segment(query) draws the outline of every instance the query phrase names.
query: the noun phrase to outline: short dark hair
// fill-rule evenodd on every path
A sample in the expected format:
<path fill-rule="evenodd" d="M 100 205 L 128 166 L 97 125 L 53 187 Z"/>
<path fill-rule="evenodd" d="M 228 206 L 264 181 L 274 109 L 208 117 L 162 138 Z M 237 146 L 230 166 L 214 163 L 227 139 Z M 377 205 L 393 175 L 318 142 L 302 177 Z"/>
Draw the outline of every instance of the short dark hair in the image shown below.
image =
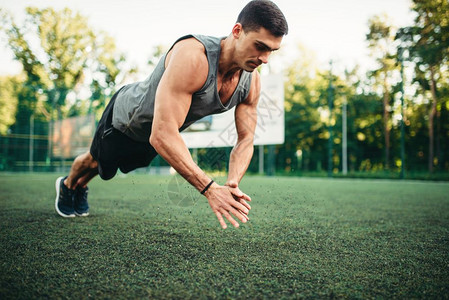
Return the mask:
<path fill-rule="evenodd" d="M 288 34 L 288 25 L 284 15 L 281 11 L 276 4 L 269 0 L 253 0 L 246 5 L 242 10 L 239 15 L 236 22 L 241 24 L 243 29 L 247 32 L 252 31 L 258 31 L 262 27 L 266 29 L 271 32 L 274 36 L 279 37 Z"/>

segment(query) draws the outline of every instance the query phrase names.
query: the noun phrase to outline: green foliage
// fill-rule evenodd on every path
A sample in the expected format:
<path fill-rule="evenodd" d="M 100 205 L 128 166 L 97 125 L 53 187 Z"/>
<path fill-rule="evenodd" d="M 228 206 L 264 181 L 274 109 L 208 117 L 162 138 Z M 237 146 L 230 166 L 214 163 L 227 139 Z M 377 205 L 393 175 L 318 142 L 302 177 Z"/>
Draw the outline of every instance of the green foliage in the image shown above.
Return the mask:
<path fill-rule="evenodd" d="M 153 66 L 155 67 L 159 61 L 162 56 L 169 50 L 168 47 L 167 47 L 163 45 L 158 45 L 153 48 L 153 52 L 151 55 L 151 56 L 148 61 L 148 65 Z"/>
<path fill-rule="evenodd" d="M 444 0 L 414 0 L 412 9 L 417 14 L 413 26 L 398 29 L 393 26 L 387 16 L 375 16 L 369 20 L 366 38 L 368 47 L 377 65 L 366 74 L 361 74 L 357 68 L 329 77 L 329 70 L 317 68 L 312 52 L 300 47 L 298 53 L 298 59 L 286 68 L 285 99 L 285 144 L 276 146 L 276 170 L 283 173 L 308 172 L 320 172 L 327 169 L 329 129 L 333 126 L 332 142 L 334 147 L 331 155 L 335 173 L 342 169 L 342 104 L 347 101 L 348 115 L 348 158 L 350 171 L 382 172 L 388 170 L 394 173 L 400 166 L 400 112 L 404 109 L 406 166 L 409 171 L 421 171 L 427 168 L 430 172 L 449 170 L 449 77 L 449 3 Z M 99 118 L 107 102 L 120 84 L 137 70 L 127 64 L 126 57 L 117 50 L 114 39 L 105 32 L 97 32 L 90 27 L 86 18 L 68 9 L 57 11 L 51 8 L 41 9 L 31 7 L 26 9 L 27 18 L 23 24 L 17 24 L 13 17 L 0 9 L 0 32 L 6 36 L 7 44 L 23 67 L 23 73 L 11 79 L 0 78 L 0 133 L 8 132 L 26 134 L 30 131 L 30 118 L 42 123 L 65 117 L 94 113 Z M 225 160 L 230 149 L 199 149 L 198 158 L 202 168 L 222 171 L 226 169 Z M 400 78 L 399 74 L 400 58 L 406 59 L 403 66 L 412 73 L 413 86 L 406 86 L 405 108 L 400 107 Z M 154 66 L 167 48 L 160 45 L 153 49 L 148 61 L 149 67 Z M 207 161 L 211 154 L 224 157 L 222 165 L 214 166 Z M 255 173 L 258 169 L 259 154 L 256 150 L 249 170 Z M 333 110 L 329 115 L 329 82 L 332 79 Z M 91 91 L 90 99 L 79 99 L 78 92 L 87 89 Z M 21 157 L 27 157 L 27 153 L 22 151 Z"/>
<path fill-rule="evenodd" d="M 404 111 L 406 154 L 406 168 L 413 170 L 423 170 L 427 160 L 429 169 L 449 170 L 449 144 L 445 141 L 449 139 L 448 97 L 445 91 L 449 91 L 448 28 L 448 3 L 440 1 L 415 1 L 414 9 L 417 13 L 416 24 L 412 27 L 397 29 L 391 25 L 387 16 L 375 16 L 369 20 L 367 40 L 372 56 L 377 61 L 377 67 L 364 75 L 358 74 L 356 68 L 342 76 L 332 76 L 334 109 L 330 117 L 328 107 L 328 71 L 319 70 L 311 65 L 311 55 L 302 49 L 299 54 L 300 58 L 287 69 L 288 80 L 285 87 L 286 103 L 286 143 L 277 147 L 277 171 L 282 172 L 319 172 L 327 168 L 328 139 L 330 135 L 329 124 L 333 124 L 333 148 L 332 158 L 335 172 L 340 170 L 342 117 L 341 106 L 345 100 L 348 104 L 348 144 L 349 168 L 352 172 L 363 171 L 377 172 L 390 169 L 394 172 L 400 168 L 400 113 Z M 400 59 L 406 57 L 409 53 L 409 68 L 415 66 L 413 81 L 420 84 L 414 86 L 416 93 L 411 99 L 405 99 L 405 109 L 399 103 L 401 78 L 399 71 Z M 399 49 L 405 49 L 402 53 L 398 57 Z"/>
<path fill-rule="evenodd" d="M 447 79 L 449 68 L 449 3 L 444 0 L 413 0 L 413 9 L 416 13 L 415 23 L 413 26 L 402 28 L 398 33 L 398 38 L 402 43 L 402 47 L 407 48 L 410 56 L 410 60 L 415 64 L 415 74 L 414 81 L 418 83 L 419 92 L 421 96 L 426 99 L 430 99 L 427 113 L 428 149 L 427 153 L 428 167 L 429 172 L 433 172 L 434 168 L 445 168 L 449 163 L 449 159 L 445 156 L 441 155 L 442 151 L 449 151 L 447 145 L 441 146 L 441 140 L 447 140 L 447 132 L 442 128 L 447 128 L 447 120 L 441 119 L 442 109 L 445 105 L 447 99 L 441 91 L 446 89 L 449 83 Z"/>
<path fill-rule="evenodd" d="M 326 89 L 326 81 L 315 71 L 312 59 L 302 59 L 294 62 L 291 67 L 287 70 L 287 81 L 285 87 L 285 142 L 282 148 L 278 146 L 278 154 L 277 163 L 280 169 L 291 170 L 298 167 L 306 170 L 311 169 L 315 169 L 317 165 L 321 163 L 325 147 L 325 125 L 321 117 L 324 112 L 322 108 L 323 95 L 320 93 Z M 311 58 L 306 49 L 301 49 L 301 57 L 307 57 Z M 303 157 L 301 161 L 298 161 L 298 150 Z"/>
<path fill-rule="evenodd" d="M 66 102 L 66 96 L 81 81 L 89 52 L 89 47 L 93 40 L 94 36 L 87 24 L 87 20 L 78 14 L 74 15 L 68 8 L 58 12 L 51 8 L 41 10 L 36 8 L 28 7 L 26 11 L 27 17 L 25 24 L 19 27 L 10 16 L 5 32 L 8 39 L 8 43 L 17 60 L 22 64 L 27 77 L 26 81 L 31 88 L 30 94 L 36 93 L 39 89 L 43 90 L 47 97 L 47 110 L 56 109 L 59 113 Z M 40 43 L 38 50 L 31 48 L 28 35 L 29 32 L 35 32 Z M 34 98 L 37 102 L 37 96 L 27 95 L 27 98 Z"/>
<path fill-rule="evenodd" d="M 345 77 L 332 76 L 332 88 L 333 104 L 332 115 L 329 115 L 328 103 L 329 99 L 329 73 L 315 69 L 310 64 L 309 58 L 294 63 L 288 70 L 288 80 L 285 90 L 286 105 L 285 120 L 286 143 L 282 146 L 278 146 L 277 171 L 293 172 L 297 170 L 305 172 L 310 171 L 319 171 L 327 169 L 328 161 L 328 140 L 330 136 L 329 129 L 330 124 L 334 127 L 332 140 L 334 147 L 332 155 L 333 165 L 337 170 L 341 168 L 342 120 L 342 105 L 346 100 L 348 108 L 348 141 L 349 167 L 352 171 L 383 169 L 382 162 L 382 151 L 384 144 L 380 141 L 383 135 L 382 110 L 382 95 L 377 95 L 361 81 L 357 69 L 346 72 Z"/>
<path fill-rule="evenodd" d="M 114 39 L 103 32 L 95 32 L 88 23 L 87 18 L 66 8 L 58 12 L 52 8 L 39 9 L 34 7 L 27 7 L 26 12 L 26 20 L 24 24 L 18 26 L 11 15 L 3 13 L 5 17 L 1 27 L 6 36 L 8 43 L 16 58 L 22 65 L 26 76 L 25 83 L 30 89 L 26 94 L 34 104 L 41 98 L 48 116 L 55 119 L 54 112 L 58 113 L 58 118 L 65 117 L 69 114 L 73 114 L 74 110 L 69 107 L 75 104 L 67 102 L 67 95 L 76 91 L 84 85 L 86 77 L 92 78 L 93 94 L 100 102 L 104 105 L 105 99 L 110 97 L 113 92 L 118 81 L 123 79 L 127 73 L 124 63 L 125 59 L 124 55 L 118 53 Z M 40 44 L 31 43 L 30 40 L 37 40 Z M 46 97 L 38 96 L 39 93 Z M 30 111 L 35 111 L 32 106 Z"/>
<path fill-rule="evenodd" d="M 0 130 L 0 134 L 5 135 L 11 125 L 15 123 L 15 116 L 18 102 L 16 90 L 20 81 L 20 79 L 15 76 L 4 76 L 0 78 Z"/>
<path fill-rule="evenodd" d="M 28 7 L 24 24 L 17 24 L 13 16 L 1 10 L 0 32 L 6 37 L 7 45 L 12 51 L 16 60 L 22 64 L 23 74 L 8 83 L 1 81 L 0 103 L 14 104 L 13 99 L 17 99 L 15 109 L 8 110 L 8 114 L 2 115 L 1 133 L 5 133 L 7 125 L 12 134 L 30 134 L 30 118 L 35 120 L 35 127 L 46 131 L 40 133 L 51 137 L 51 125 L 46 124 L 58 119 L 102 111 L 107 101 L 115 91 L 115 86 L 129 74 L 125 65 L 125 56 L 117 52 L 114 39 L 103 32 L 95 32 L 88 23 L 87 18 L 66 8 L 59 11 L 52 8 L 42 8 Z M 19 161 L 29 160 L 28 148 L 18 146 L 24 141 L 8 141 L 6 136 L 2 153 L 6 160 Z M 51 159 L 51 146 L 47 139 L 40 137 L 48 145 L 34 145 L 39 148 L 34 151 L 35 159 L 49 163 Z M 78 99 L 78 92 L 86 90 L 90 85 L 93 91 L 91 99 Z M 14 118 L 10 119 L 11 112 L 15 112 Z M 15 135 L 19 139 L 24 137 Z M 0 106 L 2 114 L 4 109 Z"/>
<path fill-rule="evenodd" d="M 384 142 L 383 146 L 385 151 L 384 158 L 384 169 L 390 169 L 390 158 L 392 118 L 391 115 L 393 103 L 391 102 L 394 95 L 392 87 L 393 85 L 394 75 L 398 75 L 398 70 L 395 41 L 396 29 L 390 23 L 387 16 L 375 16 L 369 20 L 369 32 L 366 37 L 373 56 L 378 64 L 378 68 L 368 73 L 374 79 L 372 87 L 373 91 L 380 89 L 382 94 L 383 120 L 382 125 Z"/>
<path fill-rule="evenodd" d="M 101 32 L 96 35 L 93 48 L 94 58 L 88 61 L 88 69 L 95 70 L 92 75 L 92 80 L 90 84 L 91 95 L 89 109 L 88 111 L 96 114 L 98 119 L 99 119 L 108 101 L 116 91 L 116 86 L 118 86 L 131 74 L 136 72 L 135 68 L 128 69 L 126 65 L 126 58 L 124 54 L 118 52 L 116 47 L 114 38 L 110 36 L 105 32 Z"/>
<path fill-rule="evenodd" d="M 449 2 L 444 0 L 413 0 L 413 9 L 417 14 L 415 21 L 415 26 L 410 28 L 413 42 L 411 50 L 415 58 L 419 59 L 421 63 L 427 64 L 431 66 L 439 65 L 443 61 L 447 61 L 449 53 Z"/>
<path fill-rule="evenodd" d="M 60 93 L 55 100 L 57 106 L 63 106 L 65 102 L 65 97 L 68 92 L 74 88 L 76 84 L 80 82 L 95 36 L 87 23 L 87 19 L 78 14 L 74 14 L 71 10 L 66 8 L 59 12 L 51 8 L 41 9 L 30 7 L 26 9 L 29 20 L 29 25 L 37 29 L 38 36 L 41 48 L 46 56 L 41 60 L 46 72 L 48 83 L 47 88 L 50 90 L 55 90 Z"/>

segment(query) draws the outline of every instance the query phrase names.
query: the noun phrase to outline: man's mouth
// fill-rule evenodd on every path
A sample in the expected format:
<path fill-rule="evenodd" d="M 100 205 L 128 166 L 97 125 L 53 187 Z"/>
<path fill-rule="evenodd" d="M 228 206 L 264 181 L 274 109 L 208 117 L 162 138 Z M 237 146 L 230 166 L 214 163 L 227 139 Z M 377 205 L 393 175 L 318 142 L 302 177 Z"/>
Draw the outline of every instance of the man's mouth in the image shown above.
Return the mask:
<path fill-rule="evenodd" d="M 256 68 L 260 66 L 260 64 L 253 62 L 249 62 L 249 65 L 254 68 Z"/>

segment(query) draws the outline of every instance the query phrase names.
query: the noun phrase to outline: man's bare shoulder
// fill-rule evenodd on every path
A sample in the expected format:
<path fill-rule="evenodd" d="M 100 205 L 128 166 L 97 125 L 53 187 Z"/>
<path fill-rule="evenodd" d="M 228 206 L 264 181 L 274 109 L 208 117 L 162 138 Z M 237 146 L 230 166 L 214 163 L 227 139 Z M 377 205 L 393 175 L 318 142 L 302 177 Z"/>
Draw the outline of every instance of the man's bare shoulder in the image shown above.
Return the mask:
<path fill-rule="evenodd" d="M 171 74 L 171 78 L 176 79 L 176 83 L 180 88 L 184 88 L 192 92 L 199 91 L 206 81 L 209 71 L 209 67 L 208 62 L 203 44 L 194 38 L 187 38 L 189 39 L 182 40 L 176 43 L 167 55 L 165 65 L 167 74 Z"/>
<path fill-rule="evenodd" d="M 181 47 L 186 50 L 199 51 L 205 54 L 205 48 L 203 44 L 197 39 L 193 37 L 191 37 L 179 41 L 172 47 L 174 48 Z"/>
<path fill-rule="evenodd" d="M 167 55 L 166 62 L 166 67 L 169 65 L 173 57 L 176 57 L 176 60 L 188 58 L 188 61 L 204 65 L 204 64 L 208 64 L 205 47 L 201 42 L 196 39 L 192 37 L 193 38 L 188 38 L 180 41 L 175 44 Z"/>

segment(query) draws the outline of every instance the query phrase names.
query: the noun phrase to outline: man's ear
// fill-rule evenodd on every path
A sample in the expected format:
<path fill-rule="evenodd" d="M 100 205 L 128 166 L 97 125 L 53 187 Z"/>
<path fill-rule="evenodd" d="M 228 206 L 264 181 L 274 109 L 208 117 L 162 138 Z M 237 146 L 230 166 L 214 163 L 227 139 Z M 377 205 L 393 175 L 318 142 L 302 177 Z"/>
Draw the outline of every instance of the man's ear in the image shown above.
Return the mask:
<path fill-rule="evenodd" d="M 239 38 L 243 32 L 243 28 L 241 24 L 240 23 L 236 23 L 233 27 L 232 30 L 232 34 L 235 39 L 239 39 Z"/>

